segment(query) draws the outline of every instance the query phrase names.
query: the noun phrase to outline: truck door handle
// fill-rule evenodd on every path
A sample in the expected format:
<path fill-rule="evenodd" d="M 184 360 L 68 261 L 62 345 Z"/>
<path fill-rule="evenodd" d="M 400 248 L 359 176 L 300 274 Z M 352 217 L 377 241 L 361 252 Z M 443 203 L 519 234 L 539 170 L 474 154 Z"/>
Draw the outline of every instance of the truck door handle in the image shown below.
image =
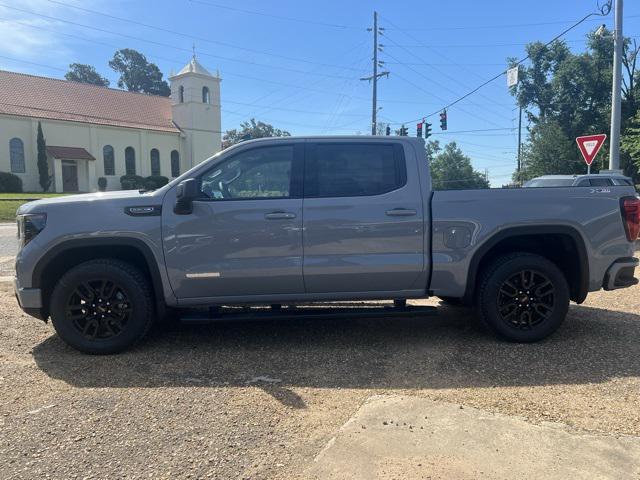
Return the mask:
<path fill-rule="evenodd" d="M 265 219 L 272 220 L 288 219 L 292 219 L 296 218 L 296 214 L 291 212 L 276 211 L 278 212 L 273 212 L 265 214 Z"/>
<path fill-rule="evenodd" d="M 385 212 L 387 216 L 413 216 L 417 214 L 417 211 L 414 209 L 399 208 L 395 208 L 395 209 L 388 210 Z"/>

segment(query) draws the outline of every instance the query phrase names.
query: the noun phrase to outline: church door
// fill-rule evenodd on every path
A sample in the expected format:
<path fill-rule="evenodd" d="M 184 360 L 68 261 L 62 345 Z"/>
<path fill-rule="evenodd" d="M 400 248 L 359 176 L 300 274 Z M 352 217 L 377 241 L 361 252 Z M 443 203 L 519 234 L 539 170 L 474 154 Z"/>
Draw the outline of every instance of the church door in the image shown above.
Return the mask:
<path fill-rule="evenodd" d="M 62 169 L 62 178 L 63 192 L 78 192 L 78 170 L 77 165 L 75 161 L 69 161 L 63 160 L 61 165 Z"/>

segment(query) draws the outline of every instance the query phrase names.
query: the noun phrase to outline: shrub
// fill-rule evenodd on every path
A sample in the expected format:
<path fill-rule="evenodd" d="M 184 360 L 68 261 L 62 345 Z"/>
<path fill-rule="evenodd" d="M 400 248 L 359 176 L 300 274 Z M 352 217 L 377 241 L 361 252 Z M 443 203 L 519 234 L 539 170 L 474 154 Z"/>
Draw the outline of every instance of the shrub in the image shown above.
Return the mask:
<path fill-rule="evenodd" d="M 167 184 L 170 180 L 166 177 L 157 175 L 155 176 L 151 176 L 147 177 L 144 181 L 145 188 L 152 190 L 158 189 Z"/>
<path fill-rule="evenodd" d="M 11 173 L 5 172 L 0 172 L 0 193 L 21 193 L 23 190 L 22 184 L 22 180 L 17 176 Z"/>
<path fill-rule="evenodd" d="M 106 191 L 107 187 L 107 178 L 105 177 L 99 177 L 98 180 L 98 187 L 99 191 L 103 192 Z"/>
<path fill-rule="evenodd" d="M 143 177 L 136 175 L 125 175 L 120 177 L 121 188 L 124 190 L 132 190 L 141 189 L 145 188 L 145 180 Z"/>

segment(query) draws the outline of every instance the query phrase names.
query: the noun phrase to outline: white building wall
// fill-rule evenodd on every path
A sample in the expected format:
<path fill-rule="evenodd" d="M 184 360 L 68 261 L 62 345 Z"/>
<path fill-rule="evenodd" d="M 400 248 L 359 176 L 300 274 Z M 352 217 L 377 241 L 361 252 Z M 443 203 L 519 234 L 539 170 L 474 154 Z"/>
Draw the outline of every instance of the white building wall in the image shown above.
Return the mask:
<path fill-rule="evenodd" d="M 89 166 L 86 161 L 78 161 L 78 173 L 79 187 L 85 191 L 97 191 L 97 179 L 103 175 L 107 178 L 108 190 L 120 190 L 120 177 L 125 174 L 125 161 L 124 150 L 129 146 L 134 148 L 136 155 L 136 174 L 147 177 L 151 173 L 150 152 L 153 148 L 159 149 L 161 162 L 161 174 L 171 179 L 170 153 L 173 149 L 179 151 L 181 163 L 181 173 L 187 170 L 185 139 L 179 133 L 115 127 L 43 119 L 41 122 L 47 145 L 78 147 L 84 148 L 96 158 Z M 24 142 L 25 164 L 25 174 L 15 174 L 22 179 L 24 191 L 41 191 L 38 180 L 37 157 L 37 119 L 13 116 L 0 115 L 0 171 L 10 172 L 9 142 L 11 138 L 18 137 Z M 114 148 L 115 164 L 115 176 L 106 176 L 104 172 L 103 146 L 110 145 Z M 59 168 L 54 168 L 54 181 L 61 183 Z"/>

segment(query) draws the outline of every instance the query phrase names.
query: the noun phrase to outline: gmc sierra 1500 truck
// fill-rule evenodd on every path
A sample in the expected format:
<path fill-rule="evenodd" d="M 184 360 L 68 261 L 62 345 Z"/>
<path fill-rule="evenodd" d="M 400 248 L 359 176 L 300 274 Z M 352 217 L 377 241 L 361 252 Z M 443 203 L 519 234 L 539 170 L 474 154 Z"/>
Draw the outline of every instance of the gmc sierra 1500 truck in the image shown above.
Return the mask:
<path fill-rule="evenodd" d="M 570 300 L 581 304 L 591 291 L 619 289 L 637 284 L 633 243 L 640 233 L 640 199 L 632 186 L 433 191 L 422 138 L 353 136 L 263 139 L 244 142 L 218 153 L 158 190 L 84 194 L 31 202 L 20 207 L 17 217 L 21 247 L 16 260 L 15 292 L 22 310 L 45 321 L 50 317 L 59 336 L 75 349 L 94 354 L 119 352 L 140 340 L 154 322 L 171 310 L 257 304 L 274 305 L 343 300 L 394 299 L 399 306 L 407 299 L 433 296 L 474 306 L 481 321 L 501 338 L 519 342 L 537 341 L 556 331 L 566 316 Z"/>

